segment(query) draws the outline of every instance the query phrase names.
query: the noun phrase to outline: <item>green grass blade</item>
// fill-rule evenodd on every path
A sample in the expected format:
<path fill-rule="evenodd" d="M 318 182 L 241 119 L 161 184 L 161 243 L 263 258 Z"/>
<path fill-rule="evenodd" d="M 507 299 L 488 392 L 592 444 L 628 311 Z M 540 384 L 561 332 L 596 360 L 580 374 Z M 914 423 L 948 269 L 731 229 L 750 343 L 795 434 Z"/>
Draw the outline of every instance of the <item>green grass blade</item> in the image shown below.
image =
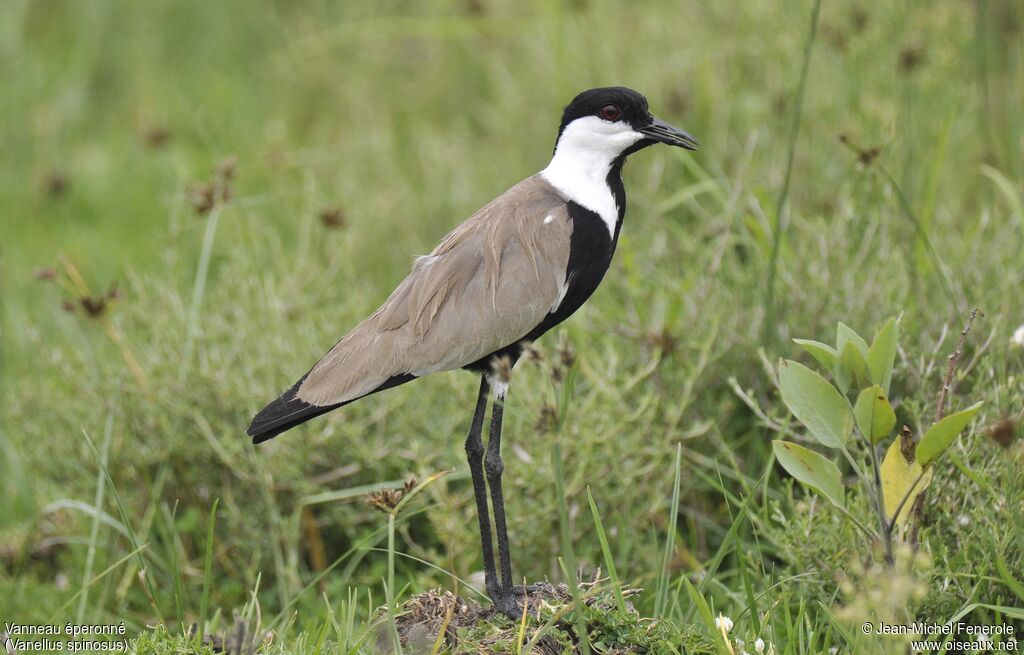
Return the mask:
<path fill-rule="evenodd" d="M 781 246 L 786 226 L 783 218 L 786 210 L 797 143 L 801 122 L 806 84 L 813 47 L 816 37 L 821 4 L 821 0 L 815 0 L 812 12 L 809 32 L 805 45 L 801 70 L 787 145 L 787 160 L 783 185 L 775 209 L 771 248 L 764 303 L 765 311 L 762 329 L 762 345 L 767 346 L 770 340 L 774 338 L 775 314 L 775 290 L 778 273 L 778 262 L 781 252 Z"/>
<path fill-rule="evenodd" d="M 82 582 L 81 594 L 76 614 L 76 623 L 83 624 L 89 596 L 87 582 L 91 579 L 94 564 L 99 531 L 100 518 L 103 513 L 106 487 L 102 467 L 97 470 L 96 485 L 93 506 L 94 511 L 87 550 L 86 561 Z M 100 456 L 104 467 L 107 461 L 112 434 L 113 418 L 113 411 L 108 412 L 104 430 L 104 438 Z"/>
<path fill-rule="evenodd" d="M 172 588 L 175 616 L 181 630 L 185 631 L 184 617 L 183 588 L 180 563 L 178 557 L 178 542 L 176 530 L 177 511 L 179 504 L 176 499 L 170 515 L 166 517 L 166 509 L 164 509 L 164 531 L 170 553 L 170 571 L 172 578 Z"/>
<path fill-rule="evenodd" d="M 680 578 L 691 600 L 692 606 L 697 608 L 701 618 L 707 627 L 713 638 L 722 653 L 729 653 L 733 652 L 730 646 L 725 643 L 725 639 L 715 624 L 715 618 L 712 610 L 708 602 L 701 592 L 693 586 L 693 585 L 685 575 Z"/>
<path fill-rule="evenodd" d="M 588 500 L 601 548 L 606 569 L 608 573 L 615 597 L 617 606 L 622 613 L 626 614 L 627 610 L 622 592 L 622 587 L 617 572 L 603 525 L 599 512 L 589 486 L 587 488 Z"/>
<path fill-rule="evenodd" d="M 151 604 L 162 622 L 163 614 L 151 578 L 147 571 L 146 562 L 141 553 L 142 549 L 137 536 L 131 528 L 131 524 L 126 509 L 110 474 L 107 466 L 88 433 L 84 429 L 83 433 L 89 447 L 99 463 L 117 505 L 122 522 L 129 531 L 128 534 L 139 569 Z"/>
<path fill-rule="evenodd" d="M 77 592 L 50 616 L 51 623 L 63 615 L 64 611 L 69 607 L 84 594 L 86 590 L 125 563 L 138 555 L 141 551 L 148 546 L 143 545 L 128 553 L 83 585 L 81 589 Z"/>
<path fill-rule="evenodd" d="M 677 447 L 674 469 L 673 488 L 668 525 L 663 557 L 658 577 L 654 614 L 654 618 L 660 618 L 664 615 L 669 587 L 670 569 L 671 561 L 675 546 L 676 530 L 679 508 L 681 480 L 682 452 L 681 442 Z"/>
<path fill-rule="evenodd" d="M 207 529 L 204 558 L 203 579 L 203 585 L 200 603 L 198 636 L 201 644 L 203 638 L 209 604 L 210 590 L 212 586 L 212 561 L 216 513 L 221 499 L 217 498 L 214 502 L 210 512 Z"/>
<path fill-rule="evenodd" d="M 188 313 L 186 331 L 186 361 L 191 357 L 194 341 L 199 329 L 199 316 L 209 272 L 209 265 L 218 224 L 223 208 L 223 204 L 218 202 L 213 208 L 207 218 L 201 250 L 194 282 L 193 291 Z"/>
<path fill-rule="evenodd" d="M 589 640 L 577 575 L 575 555 L 571 537 L 562 462 L 558 440 L 554 439 L 551 446 L 551 456 L 556 488 L 556 495 L 560 524 L 561 547 L 565 561 L 565 572 L 569 588 L 572 594 L 575 606 L 576 628 L 582 651 L 585 655 L 589 655 L 590 651 Z"/>

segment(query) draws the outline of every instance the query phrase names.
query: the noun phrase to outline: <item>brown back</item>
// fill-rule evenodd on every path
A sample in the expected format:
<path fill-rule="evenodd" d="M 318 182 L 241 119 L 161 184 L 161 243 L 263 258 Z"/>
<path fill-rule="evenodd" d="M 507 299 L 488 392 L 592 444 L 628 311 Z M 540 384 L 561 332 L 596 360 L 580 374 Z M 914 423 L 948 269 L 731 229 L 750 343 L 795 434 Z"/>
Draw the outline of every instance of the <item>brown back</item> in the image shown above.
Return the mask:
<path fill-rule="evenodd" d="M 380 308 L 350 331 L 314 366 L 296 393 L 303 402 L 323 406 L 349 401 L 371 392 L 392 376 L 407 374 L 420 375 L 462 367 L 519 340 L 532 330 L 561 302 L 568 262 L 572 225 L 565 202 L 554 188 L 536 174 L 508 190 L 448 234 L 430 255 L 417 258 L 408 277 L 400 284 Z"/>

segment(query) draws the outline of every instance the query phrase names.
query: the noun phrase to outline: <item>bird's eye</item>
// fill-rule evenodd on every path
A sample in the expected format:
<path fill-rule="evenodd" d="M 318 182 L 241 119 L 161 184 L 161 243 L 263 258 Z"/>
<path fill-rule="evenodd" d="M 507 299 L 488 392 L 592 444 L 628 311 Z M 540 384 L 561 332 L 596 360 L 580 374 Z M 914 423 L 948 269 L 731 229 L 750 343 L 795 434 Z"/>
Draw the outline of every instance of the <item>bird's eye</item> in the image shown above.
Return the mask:
<path fill-rule="evenodd" d="M 617 106 L 609 104 L 603 107 L 600 112 L 602 118 L 609 121 L 615 121 L 619 119 L 621 112 Z"/>

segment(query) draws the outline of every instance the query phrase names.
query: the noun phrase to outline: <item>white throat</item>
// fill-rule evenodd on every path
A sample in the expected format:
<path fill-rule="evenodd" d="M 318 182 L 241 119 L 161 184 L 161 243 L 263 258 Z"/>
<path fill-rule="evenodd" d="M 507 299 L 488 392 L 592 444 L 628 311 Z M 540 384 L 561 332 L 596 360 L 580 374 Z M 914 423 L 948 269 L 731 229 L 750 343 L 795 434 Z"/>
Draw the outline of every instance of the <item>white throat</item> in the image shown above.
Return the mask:
<path fill-rule="evenodd" d="M 619 208 L 607 180 L 612 164 L 621 153 L 644 137 L 625 122 L 612 123 L 593 116 L 575 119 L 563 130 L 550 164 L 539 174 L 566 198 L 596 213 L 607 226 L 613 239 L 618 220 Z"/>

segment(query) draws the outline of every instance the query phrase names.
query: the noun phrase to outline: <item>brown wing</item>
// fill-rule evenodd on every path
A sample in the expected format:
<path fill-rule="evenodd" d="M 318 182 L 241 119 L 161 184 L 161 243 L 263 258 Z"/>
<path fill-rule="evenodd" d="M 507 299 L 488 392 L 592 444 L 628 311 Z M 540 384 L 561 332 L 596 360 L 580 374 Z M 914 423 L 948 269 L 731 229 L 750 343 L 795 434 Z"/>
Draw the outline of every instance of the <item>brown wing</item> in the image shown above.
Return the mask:
<path fill-rule="evenodd" d="M 462 367 L 517 341 L 539 324 L 559 303 L 564 290 L 572 227 L 565 203 L 553 188 L 537 175 L 519 183 L 452 231 L 430 255 L 417 259 L 410 274 L 379 309 L 349 332 L 316 364 L 296 391 L 298 399 L 319 406 L 347 402 L 373 391 L 391 377 L 404 374 L 420 375 Z"/>

